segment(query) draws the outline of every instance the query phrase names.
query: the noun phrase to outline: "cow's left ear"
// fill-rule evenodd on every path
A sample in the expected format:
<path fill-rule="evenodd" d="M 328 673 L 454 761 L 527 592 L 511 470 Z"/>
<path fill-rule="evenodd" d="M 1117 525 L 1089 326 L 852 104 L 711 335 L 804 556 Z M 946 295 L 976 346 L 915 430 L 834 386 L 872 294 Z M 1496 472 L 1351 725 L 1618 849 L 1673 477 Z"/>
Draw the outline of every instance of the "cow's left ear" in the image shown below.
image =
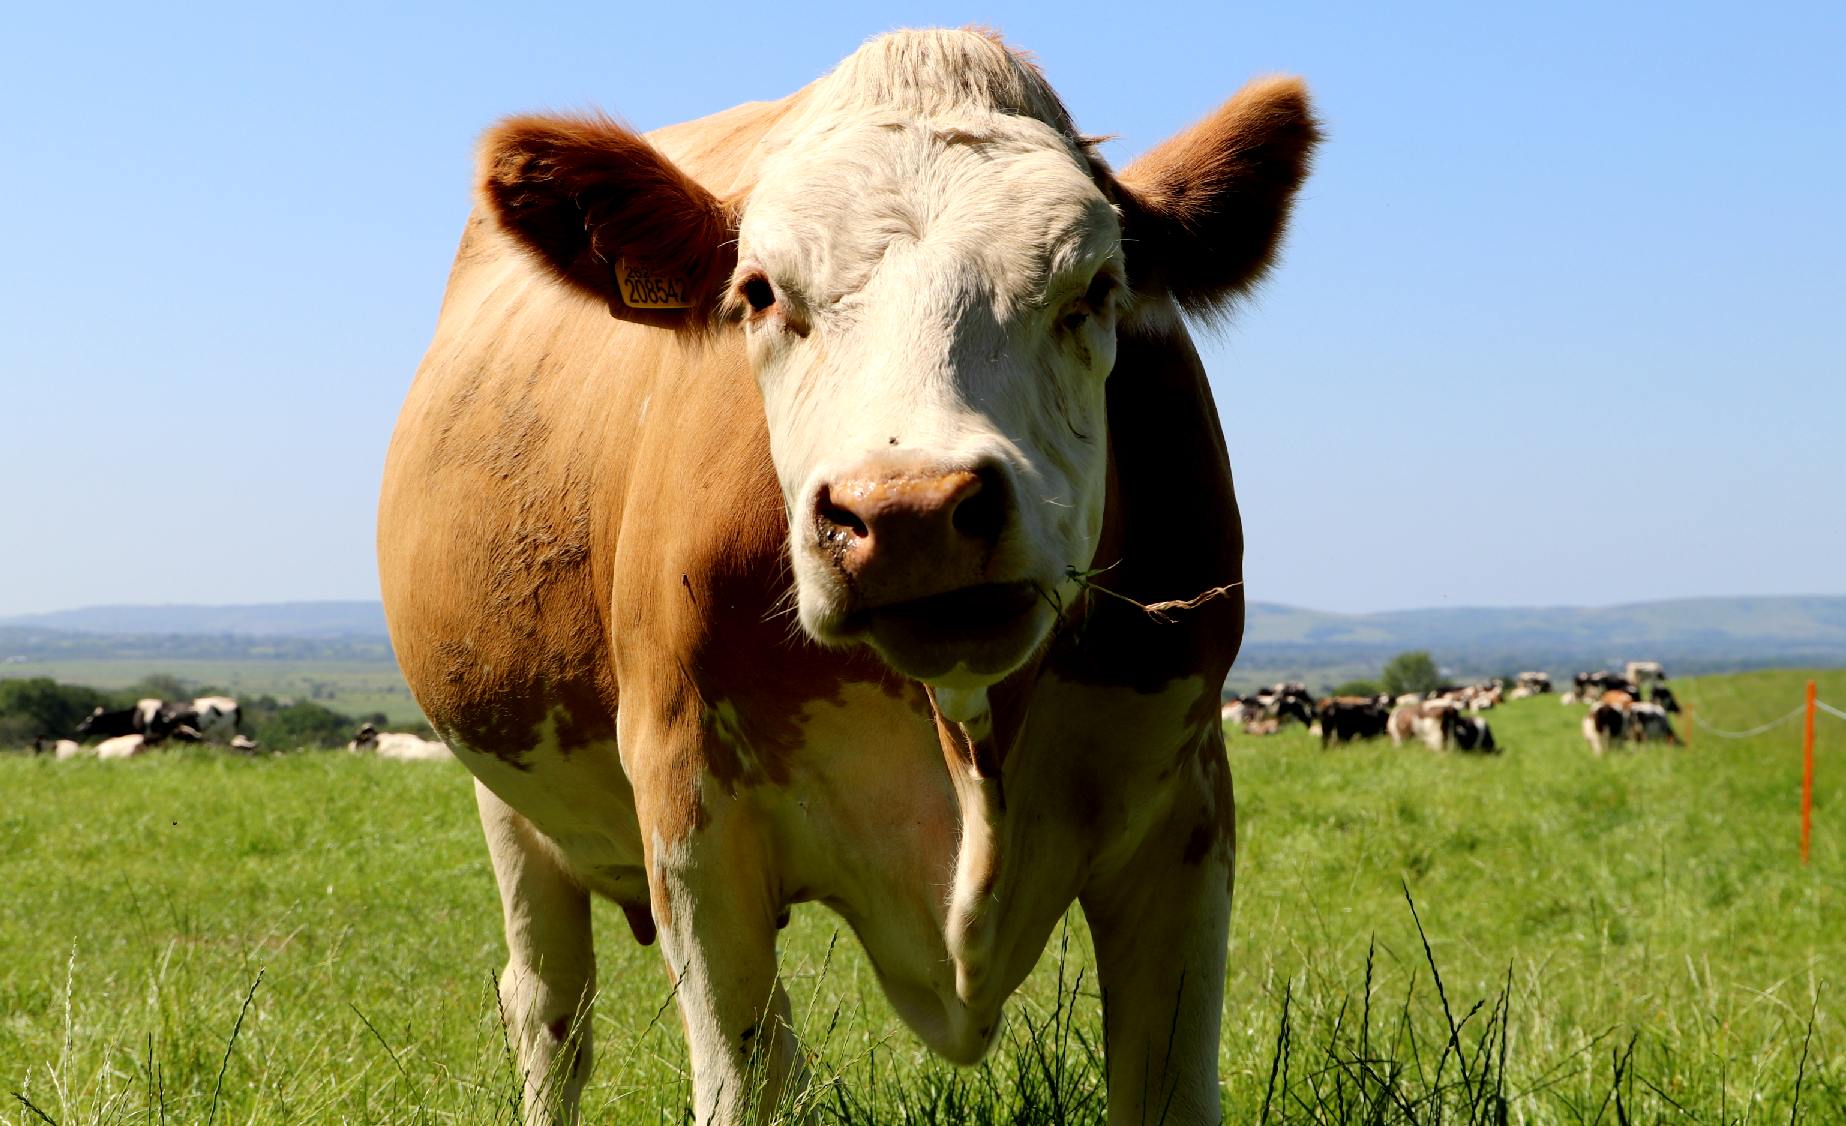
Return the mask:
<path fill-rule="evenodd" d="M 604 117 L 525 116 L 506 119 L 486 133 L 480 147 L 479 191 L 498 223 L 555 277 L 581 293 L 605 302 L 618 318 L 671 328 L 710 325 L 735 263 L 735 210 L 688 176 L 639 135 Z"/>
<path fill-rule="evenodd" d="M 1165 290 L 1187 311 L 1208 315 L 1220 312 L 1263 277 L 1275 258 L 1296 192 L 1309 171 L 1312 155 L 1321 136 L 1304 84 L 1296 78 L 1278 77 L 1253 81 L 1206 118 L 1140 157 L 1117 177 L 1117 204 L 1121 209 L 1130 286 L 1137 291 Z"/>

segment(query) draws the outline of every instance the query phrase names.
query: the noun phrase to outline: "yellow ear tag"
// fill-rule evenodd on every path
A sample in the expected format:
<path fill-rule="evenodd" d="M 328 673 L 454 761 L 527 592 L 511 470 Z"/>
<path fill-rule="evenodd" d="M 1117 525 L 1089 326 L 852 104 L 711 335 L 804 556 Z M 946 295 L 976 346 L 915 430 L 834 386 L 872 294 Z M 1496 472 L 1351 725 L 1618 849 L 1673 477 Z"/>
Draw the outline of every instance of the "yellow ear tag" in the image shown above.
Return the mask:
<path fill-rule="evenodd" d="M 629 308 L 644 309 L 690 309 L 691 304 L 687 297 L 688 286 L 685 280 L 651 272 L 641 267 L 630 266 L 625 259 L 618 259 L 615 265 L 615 273 L 623 301 Z"/>

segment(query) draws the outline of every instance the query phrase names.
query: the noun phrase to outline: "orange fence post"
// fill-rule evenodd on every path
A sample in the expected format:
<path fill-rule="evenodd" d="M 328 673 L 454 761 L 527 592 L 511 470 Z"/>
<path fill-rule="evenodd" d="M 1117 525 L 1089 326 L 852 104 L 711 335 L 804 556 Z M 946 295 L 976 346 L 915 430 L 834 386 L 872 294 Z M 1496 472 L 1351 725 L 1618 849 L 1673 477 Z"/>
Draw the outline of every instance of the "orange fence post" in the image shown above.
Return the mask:
<path fill-rule="evenodd" d="M 1805 714 L 1803 781 L 1801 804 L 1801 829 L 1800 848 L 1801 860 L 1804 865 L 1808 863 L 1811 831 L 1811 810 L 1814 774 L 1814 739 L 1817 692 L 1816 681 L 1810 680 L 1807 686 Z"/>

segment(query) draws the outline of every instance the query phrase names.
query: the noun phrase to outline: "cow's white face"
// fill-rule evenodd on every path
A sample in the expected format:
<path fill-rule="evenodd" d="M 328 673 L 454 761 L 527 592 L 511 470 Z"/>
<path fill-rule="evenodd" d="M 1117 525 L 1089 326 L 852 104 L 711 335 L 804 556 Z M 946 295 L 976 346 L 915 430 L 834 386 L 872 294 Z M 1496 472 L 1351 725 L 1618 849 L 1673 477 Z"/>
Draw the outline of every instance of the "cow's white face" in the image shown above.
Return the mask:
<path fill-rule="evenodd" d="M 1055 600 L 1071 595 L 1068 570 L 1088 568 L 1100 535 L 1108 464 L 1104 385 L 1115 359 L 1116 304 L 1123 287 L 1120 222 L 1070 141 L 1039 121 L 1010 116 L 951 122 L 860 118 L 818 130 L 818 142 L 789 148 L 767 165 L 742 214 L 731 299 L 745 325 L 749 356 L 764 397 L 773 458 L 787 507 L 800 622 L 822 643 L 868 642 L 899 671 L 950 689 L 976 689 L 999 680 L 1028 659 L 1053 626 Z"/>

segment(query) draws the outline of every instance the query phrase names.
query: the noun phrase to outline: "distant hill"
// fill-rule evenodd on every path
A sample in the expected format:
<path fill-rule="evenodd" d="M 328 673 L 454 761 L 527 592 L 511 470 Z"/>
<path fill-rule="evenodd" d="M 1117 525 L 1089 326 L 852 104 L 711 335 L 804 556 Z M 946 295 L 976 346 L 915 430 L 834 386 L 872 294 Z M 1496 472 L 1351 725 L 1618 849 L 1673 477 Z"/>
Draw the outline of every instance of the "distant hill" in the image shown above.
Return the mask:
<path fill-rule="evenodd" d="M 1687 673 L 1782 665 L 1846 666 L 1846 596 L 1782 596 L 1683 599 L 1603 607 L 1455 608 L 1341 615 L 1261 603 L 1251 603 L 1240 666 L 1297 668 L 1304 672 L 1331 665 L 1376 667 L 1393 654 L 1409 649 L 1427 649 L 1444 665 L 1465 674 L 1495 674 L 1519 666 L 1550 667 L 1553 672 L 1611 665 L 1627 659 L 1656 659 Z"/>
<path fill-rule="evenodd" d="M 0 630 L 8 627 L 95 634 L 224 635 L 309 638 L 386 637 L 382 605 L 375 601 L 315 601 L 232 605 L 116 605 L 91 607 L 0 619 Z"/>
<path fill-rule="evenodd" d="M 1783 665 L 1846 666 L 1846 597 L 1841 596 L 1699 598 L 1600 607 L 1443 608 L 1364 614 L 1335 614 L 1268 603 L 1251 603 L 1243 650 L 1232 682 L 1289 676 L 1322 683 L 1377 669 L 1387 657 L 1408 649 L 1429 649 L 1441 664 L 1463 675 L 1501 673 L 1517 667 L 1543 667 L 1561 673 L 1633 659 L 1657 659 L 1685 673 Z M 221 606 L 106 606 L 0 619 L 0 661 L 15 655 L 37 660 L 103 657 L 241 659 L 392 659 L 381 606 L 372 600 Z"/>

